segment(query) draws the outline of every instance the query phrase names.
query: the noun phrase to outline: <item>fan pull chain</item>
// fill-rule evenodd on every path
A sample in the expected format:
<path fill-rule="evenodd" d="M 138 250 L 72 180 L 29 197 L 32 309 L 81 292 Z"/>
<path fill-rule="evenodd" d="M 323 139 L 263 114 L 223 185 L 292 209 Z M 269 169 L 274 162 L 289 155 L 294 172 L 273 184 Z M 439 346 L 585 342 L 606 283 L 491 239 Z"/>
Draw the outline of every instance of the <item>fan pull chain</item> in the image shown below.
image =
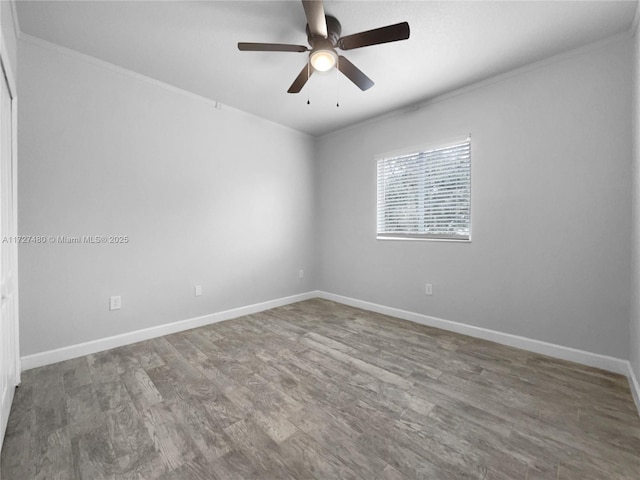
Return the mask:
<path fill-rule="evenodd" d="M 308 59 L 307 66 L 307 82 L 309 81 L 310 77 L 310 59 Z M 307 105 L 310 105 L 310 86 L 307 86 L 307 95 L 308 99 L 307 101 Z"/>
<path fill-rule="evenodd" d="M 336 107 L 339 107 L 339 81 L 339 56 L 336 62 Z"/>

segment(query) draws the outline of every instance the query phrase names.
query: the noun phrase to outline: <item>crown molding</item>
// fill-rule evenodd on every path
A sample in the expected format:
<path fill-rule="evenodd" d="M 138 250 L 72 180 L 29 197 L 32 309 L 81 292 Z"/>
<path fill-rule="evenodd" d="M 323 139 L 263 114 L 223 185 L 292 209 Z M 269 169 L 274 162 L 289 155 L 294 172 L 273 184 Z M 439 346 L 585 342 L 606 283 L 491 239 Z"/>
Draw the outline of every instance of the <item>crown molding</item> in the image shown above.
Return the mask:
<path fill-rule="evenodd" d="M 321 135 L 317 138 L 328 138 L 346 131 L 417 111 L 432 105 L 479 90 L 497 83 L 547 67 L 554 64 L 563 62 L 569 59 L 602 49 L 612 44 L 618 43 L 633 37 L 634 31 L 632 27 L 620 33 L 567 51 L 565 51 L 532 63 L 527 64 L 505 72 L 479 80 L 458 88 L 438 94 L 423 101 L 411 104 L 342 128 Z"/>
<path fill-rule="evenodd" d="M 96 67 L 111 71 L 116 74 L 149 84 L 205 104 L 223 113 L 229 113 L 238 116 L 260 121 L 274 128 L 296 134 L 309 140 L 315 137 L 306 133 L 264 118 L 209 98 L 172 85 L 162 81 L 98 58 L 26 33 L 21 31 L 17 39 L 25 44 L 48 50 Z"/>
<path fill-rule="evenodd" d="M 638 25 L 640 21 L 640 0 L 636 3 L 636 8 L 632 23 L 630 29 L 632 36 L 634 36 L 638 34 Z"/>

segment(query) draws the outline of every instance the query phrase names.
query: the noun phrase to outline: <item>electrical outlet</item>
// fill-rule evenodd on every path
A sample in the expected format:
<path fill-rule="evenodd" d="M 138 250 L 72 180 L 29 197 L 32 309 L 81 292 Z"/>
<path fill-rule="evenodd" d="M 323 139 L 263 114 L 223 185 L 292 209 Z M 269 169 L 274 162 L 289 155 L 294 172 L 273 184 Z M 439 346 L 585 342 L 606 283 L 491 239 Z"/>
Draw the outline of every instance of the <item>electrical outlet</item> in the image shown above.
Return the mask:
<path fill-rule="evenodd" d="M 432 295 L 433 293 L 432 284 L 428 283 L 426 284 L 425 285 L 425 294 L 428 295 Z"/>
<path fill-rule="evenodd" d="M 194 292 L 196 297 L 197 296 L 201 296 L 202 294 L 202 285 L 195 285 Z"/>
<path fill-rule="evenodd" d="M 305 270 L 301 269 L 299 271 L 299 279 L 303 279 L 304 277 L 304 271 Z"/>
<path fill-rule="evenodd" d="M 109 309 L 112 311 L 121 309 L 121 296 L 111 296 L 109 300 Z"/>

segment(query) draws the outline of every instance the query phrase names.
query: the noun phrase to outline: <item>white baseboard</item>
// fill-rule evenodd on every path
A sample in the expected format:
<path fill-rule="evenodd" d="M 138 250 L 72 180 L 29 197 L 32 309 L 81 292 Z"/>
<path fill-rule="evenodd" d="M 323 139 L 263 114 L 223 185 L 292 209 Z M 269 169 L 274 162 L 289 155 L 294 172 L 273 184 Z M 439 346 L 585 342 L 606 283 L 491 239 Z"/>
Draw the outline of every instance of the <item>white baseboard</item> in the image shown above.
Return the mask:
<path fill-rule="evenodd" d="M 122 346 L 154 338 L 235 318 L 318 297 L 318 292 L 312 291 L 305 293 L 223 311 L 171 323 L 148 328 L 104 338 L 21 357 L 23 371 Z"/>
<path fill-rule="evenodd" d="M 630 365 L 627 360 L 594 353 L 573 348 L 483 328 L 395 308 L 330 293 L 319 290 L 318 297 L 355 307 L 403 319 L 417 323 L 450 331 L 545 355 L 574 362 L 627 376 L 630 370 Z"/>
<path fill-rule="evenodd" d="M 561 359 L 570 361 L 624 375 L 628 377 L 633 397 L 640 414 L 640 384 L 632 369 L 629 361 L 573 348 L 492 330 L 395 308 L 322 291 L 311 291 L 305 293 L 223 311 L 96 340 L 26 356 L 21 358 L 22 369 L 27 370 L 118 347 L 182 331 L 231 319 L 314 298 L 320 298 L 438 328 Z"/>
<path fill-rule="evenodd" d="M 629 380 L 630 387 L 632 395 L 639 413 L 640 415 L 640 383 L 637 378 L 633 369 L 630 362 L 628 362 L 628 369 L 627 376 Z"/>

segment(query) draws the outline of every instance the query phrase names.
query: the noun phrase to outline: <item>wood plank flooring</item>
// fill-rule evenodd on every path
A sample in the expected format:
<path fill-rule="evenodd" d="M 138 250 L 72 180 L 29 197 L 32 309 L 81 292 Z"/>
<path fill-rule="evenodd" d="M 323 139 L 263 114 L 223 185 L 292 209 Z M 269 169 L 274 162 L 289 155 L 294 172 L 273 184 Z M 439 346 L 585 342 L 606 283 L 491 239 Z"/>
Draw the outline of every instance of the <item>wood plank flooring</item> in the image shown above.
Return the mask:
<path fill-rule="evenodd" d="M 55 479 L 235 480 L 242 479 L 336 479 L 371 480 L 448 479 L 510 480 L 525 479 L 640 479 L 640 421 L 625 377 L 317 299 L 24 372 L 13 406 L 1 458 L 2 480 Z"/>

